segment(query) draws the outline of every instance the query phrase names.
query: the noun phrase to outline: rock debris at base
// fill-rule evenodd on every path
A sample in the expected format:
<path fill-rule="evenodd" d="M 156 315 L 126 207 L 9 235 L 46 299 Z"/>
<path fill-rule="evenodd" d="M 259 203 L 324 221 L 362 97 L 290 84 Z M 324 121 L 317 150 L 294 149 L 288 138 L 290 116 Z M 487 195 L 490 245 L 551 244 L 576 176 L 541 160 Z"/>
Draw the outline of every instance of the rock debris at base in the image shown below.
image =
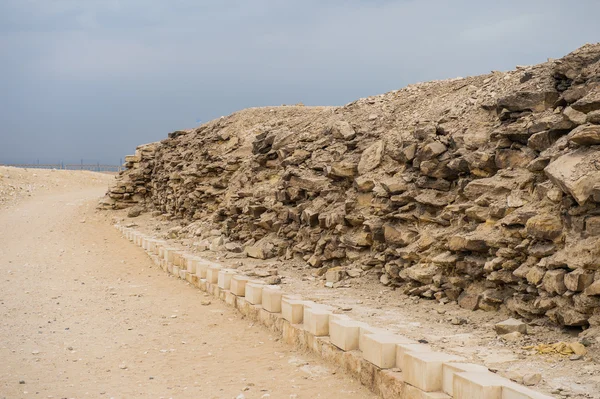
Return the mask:
<path fill-rule="evenodd" d="M 131 217 L 147 210 L 168 219 L 180 219 L 182 227 L 168 234 L 196 238 L 204 247 L 260 259 L 301 259 L 334 285 L 344 279 L 376 275 L 384 285 L 395 287 L 408 294 L 444 302 L 455 301 L 466 309 L 496 310 L 502 307 L 527 320 L 549 320 L 558 325 L 600 329 L 600 44 L 586 45 L 561 59 L 487 75 L 416 84 L 382 95 L 361 99 L 341 107 L 288 106 L 247 109 L 210 122 L 195 129 L 172 132 L 165 141 L 140 146 L 99 206 L 109 209 L 133 208 Z"/>

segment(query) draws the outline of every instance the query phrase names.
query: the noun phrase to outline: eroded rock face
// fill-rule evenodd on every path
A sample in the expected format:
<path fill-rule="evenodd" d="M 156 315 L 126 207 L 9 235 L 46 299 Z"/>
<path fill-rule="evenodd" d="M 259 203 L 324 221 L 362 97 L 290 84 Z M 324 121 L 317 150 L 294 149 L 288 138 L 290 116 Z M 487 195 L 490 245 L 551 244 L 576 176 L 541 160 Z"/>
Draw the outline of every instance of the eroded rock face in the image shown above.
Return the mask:
<path fill-rule="evenodd" d="M 600 45 L 587 45 L 562 59 L 506 73 L 418 84 L 383 95 L 358 100 L 343 107 L 283 107 L 248 109 L 219 119 L 192 130 L 172 132 L 164 141 L 139 147 L 135 155 L 127 158 L 127 168 L 102 202 L 104 208 L 138 207 L 162 213 L 189 225 L 177 234 L 209 235 L 223 241 L 217 246 L 240 256 L 301 260 L 331 281 L 354 277 L 375 278 L 408 294 L 443 301 L 456 301 L 467 309 L 495 310 L 502 306 L 524 318 L 546 317 L 559 325 L 582 326 L 597 322 L 600 291 L 600 112 L 598 85 L 600 78 Z"/>

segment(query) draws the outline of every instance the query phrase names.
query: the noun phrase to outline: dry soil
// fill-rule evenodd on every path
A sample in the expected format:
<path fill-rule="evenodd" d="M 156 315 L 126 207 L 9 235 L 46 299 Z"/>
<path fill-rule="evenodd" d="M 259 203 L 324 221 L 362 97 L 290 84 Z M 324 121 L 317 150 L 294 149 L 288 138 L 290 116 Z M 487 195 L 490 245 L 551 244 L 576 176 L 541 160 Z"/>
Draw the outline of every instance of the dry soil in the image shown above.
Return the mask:
<path fill-rule="evenodd" d="M 155 266 L 141 250 L 122 238 L 107 220 L 106 214 L 95 211 L 97 199 L 103 195 L 112 176 L 83 172 L 0 169 L 0 334 L 0 398 L 275 398 L 371 398 L 375 397 L 357 382 L 308 353 L 300 353 L 294 348 L 285 344 L 263 327 L 244 319 L 237 313 L 218 302 L 202 305 L 208 298 L 182 281 L 171 278 Z"/>

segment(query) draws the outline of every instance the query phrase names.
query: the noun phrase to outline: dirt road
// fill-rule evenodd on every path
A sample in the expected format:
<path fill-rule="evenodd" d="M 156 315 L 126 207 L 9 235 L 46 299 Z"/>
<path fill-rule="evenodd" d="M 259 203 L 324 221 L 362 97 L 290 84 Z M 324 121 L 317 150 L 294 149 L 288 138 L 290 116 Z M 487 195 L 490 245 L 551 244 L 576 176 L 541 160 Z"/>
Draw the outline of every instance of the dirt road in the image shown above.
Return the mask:
<path fill-rule="evenodd" d="M 261 326 L 255 325 L 220 303 L 203 306 L 204 294 L 179 280 L 171 278 L 154 266 L 141 250 L 122 238 L 95 210 L 97 200 L 105 191 L 107 178 L 99 178 L 96 184 L 77 178 L 72 185 L 39 192 L 0 211 L 0 398 L 277 398 L 375 398 L 364 387 L 309 354 L 298 353 Z"/>

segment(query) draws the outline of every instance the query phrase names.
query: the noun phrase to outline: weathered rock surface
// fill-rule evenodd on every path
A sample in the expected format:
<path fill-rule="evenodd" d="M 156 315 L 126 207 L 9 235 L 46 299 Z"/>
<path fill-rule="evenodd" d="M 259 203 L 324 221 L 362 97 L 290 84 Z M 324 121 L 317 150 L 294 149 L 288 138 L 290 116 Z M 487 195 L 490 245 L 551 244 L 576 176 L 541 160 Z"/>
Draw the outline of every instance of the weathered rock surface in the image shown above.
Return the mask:
<path fill-rule="evenodd" d="M 247 109 L 190 130 L 172 132 L 166 140 L 140 147 L 100 205 L 114 209 L 138 206 L 182 222 L 178 236 L 192 234 L 208 241 L 224 236 L 217 248 L 237 256 L 301 260 L 330 282 L 356 277 L 375 278 L 410 295 L 444 301 L 457 301 L 463 308 L 492 310 L 504 307 L 515 314 L 533 320 L 544 316 L 560 325 L 587 326 L 599 318 L 600 265 L 600 44 L 585 46 L 559 60 L 504 73 L 416 84 L 387 94 L 361 99 L 342 107 L 314 107 L 292 106 Z"/>

